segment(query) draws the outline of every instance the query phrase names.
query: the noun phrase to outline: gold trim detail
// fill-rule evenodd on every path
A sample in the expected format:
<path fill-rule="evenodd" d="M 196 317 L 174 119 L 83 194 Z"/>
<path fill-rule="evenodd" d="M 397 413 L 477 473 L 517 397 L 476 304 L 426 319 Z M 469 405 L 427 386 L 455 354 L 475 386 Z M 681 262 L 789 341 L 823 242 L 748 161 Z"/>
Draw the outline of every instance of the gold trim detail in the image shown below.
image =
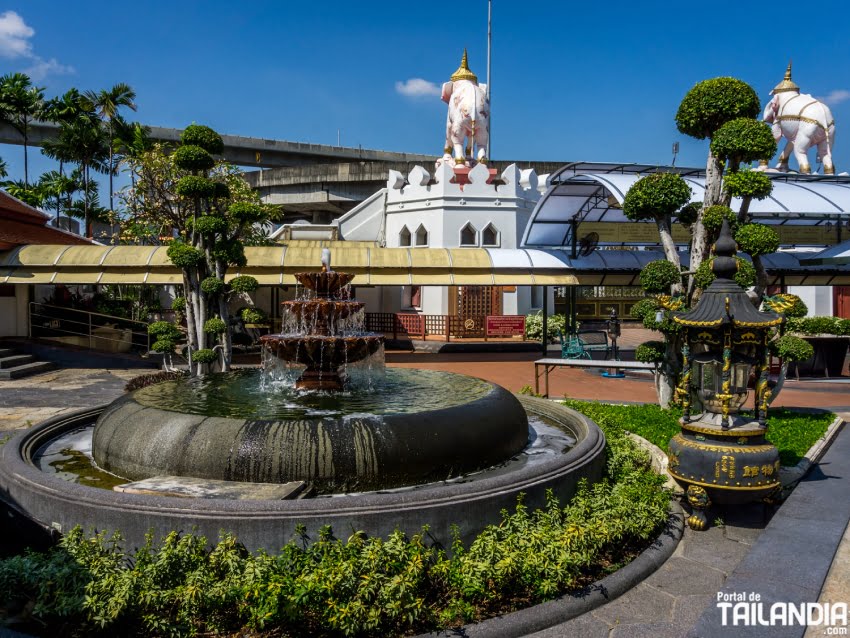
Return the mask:
<path fill-rule="evenodd" d="M 758 453 L 776 449 L 774 445 L 770 444 L 748 446 L 744 447 L 733 447 L 721 445 L 703 444 L 698 443 L 685 439 L 679 432 L 671 440 L 671 444 L 674 440 L 681 445 L 699 450 L 725 454 Z"/>
<path fill-rule="evenodd" d="M 790 115 L 780 115 L 775 118 L 775 121 L 779 122 L 784 121 L 796 121 L 813 124 L 825 130 L 836 123 L 833 120 L 824 126 L 824 124 L 815 119 L 806 117 L 805 116 L 789 114 Z"/>
<path fill-rule="evenodd" d="M 781 487 L 781 482 L 770 483 L 766 483 L 762 485 L 748 486 L 736 486 L 732 485 L 712 484 L 698 481 L 686 477 L 668 469 L 668 473 L 674 478 L 690 485 L 698 486 L 710 489 L 727 489 L 744 491 L 745 490 L 765 490 L 771 488 Z"/>
<path fill-rule="evenodd" d="M 466 47 L 464 50 L 460 67 L 453 73 L 450 79 L 452 81 L 468 80 L 476 84 L 478 83 L 478 77 L 469 69 L 468 62 L 468 57 Z"/>
<path fill-rule="evenodd" d="M 748 432 L 736 431 L 732 429 L 723 431 L 719 430 L 710 429 L 712 428 L 696 426 L 686 422 L 681 424 L 682 429 L 698 433 L 726 437 L 744 437 L 763 436 L 766 431 L 750 431 Z"/>
<path fill-rule="evenodd" d="M 694 327 L 711 327 L 718 326 L 722 323 L 723 319 L 714 320 L 710 321 L 692 321 L 673 316 L 674 322 L 679 323 L 683 325 Z"/>
<path fill-rule="evenodd" d="M 780 325 L 783 321 L 783 317 L 780 317 L 775 320 L 773 320 L 766 322 L 752 322 L 734 321 L 734 326 L 747 327 L 760 327 Z"/>
<path fill-rule="evenodd" d="M 792 67 L 792 63 L 790 60 L 783 79 L 770 93 L 775 94 L 780 92 L 795 91 L 799 92 L 800 88 L 791 80 Z"/>

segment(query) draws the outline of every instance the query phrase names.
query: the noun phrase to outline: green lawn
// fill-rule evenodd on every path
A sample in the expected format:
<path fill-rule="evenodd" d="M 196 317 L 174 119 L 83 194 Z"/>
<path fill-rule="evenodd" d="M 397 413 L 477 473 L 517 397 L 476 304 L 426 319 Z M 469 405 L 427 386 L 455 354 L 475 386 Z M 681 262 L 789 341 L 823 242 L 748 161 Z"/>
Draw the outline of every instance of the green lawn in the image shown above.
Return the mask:
<path fill-rule="evenodd" d="M 656 405 L 617 405 L 567 399 L 563 402 L 566 406 L 581 412 L 601 425 L 617 425 L 648 440 L 657 446 L 666 451 L 670 438 L 679 431 L 678 420 L 681 416 L 681 410 L 675 409 L 665 410 Z M 796 411 L 783 408 L 776 408 L 769 411 L 766 439 L 778 447 L 782 466 L 795 466 L 814 443 L 822 436 L 835 418 L 835 414 L 828 412 L 813 413 Z"/>

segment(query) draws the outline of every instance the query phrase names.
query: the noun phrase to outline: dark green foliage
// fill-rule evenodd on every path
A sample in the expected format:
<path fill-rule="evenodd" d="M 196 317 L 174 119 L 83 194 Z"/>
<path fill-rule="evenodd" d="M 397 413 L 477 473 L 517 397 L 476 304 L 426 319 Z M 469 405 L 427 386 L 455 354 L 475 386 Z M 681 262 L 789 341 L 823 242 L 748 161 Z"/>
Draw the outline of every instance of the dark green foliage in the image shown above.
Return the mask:
<path fill-rule="evenodd" d="M 231 192 L 229 187 L 226 183 L 222 182 L 215 182 L 215 189 L 213 195 L 214 198 L 221 199 L 225 199 L 231 197 Z"/>
<path fill-rule="evenodd" d="M 766 123 L 749 118 L 738 118 L 722 125 L 714 134 L 711 141 L 711 151 L 717 158 L 730 161 L 734 167 L 743 162 L 769 159 L 776 153 L 777 145 L 770 128 Z"/>
<path fill-rule="evenodd" d="M 772 228 L 766 225 L 758 223 L 750 223 L 740 226 L 736 231 L 734 237 L 741 251 L 745 252 L 752 256 L 757 256 L 770 254 L 776 252 L 779 247 L 779 237 L 777 232 Z"/>
<path fill-rule="evenodd" d="M 696 222 L 699 212 L 703 205 L 702 202 L 691 202 L 686 205 L 676 214 L 677 222 L 685 226 L 690 226 Z"/>
<path fill-rule="evenodd" d="M 681 282 L 682 275 L 680 270 L 673 264 L 666 260 L 656 260 L 646 264 L 641 271 L 640 276 L 640 283 L 643 289 L 650 293 L 669 293 L 671 286 Z"/>
<path fill-rule="evenodd" d="M 736 257 L 738 269 L 733 279 L 743 288 L 749 288 L 755 284 L 757 277 L 755 269 L 750 262 L 740 257 Z M 715 276 L 712 270 L 713 257 L 703 262 L 698 268 L 694 276 L 697 287 L 704 289 L 708 287 L 714 280 Z"/>
<path fill-rule="evenodd" d="M 253 277 L 245 275 L 234 277 L 230 282 L 230 289 L 237 293 L 250 293 L 257 289 L 259 285 L 258 281 Z"/>
<path fill-rule="evenodd" d="M 158 383 L 166 381 L 178 380 L 186 377 L 189 373 L 182 371 L 160 371 L 155 373 L 142 375 L 135 377 L 126 383 L 124 388 L 125 392 L 130 392 Z"/>
<path fill-rule="evenodd" d="M 219 356 L 214 350 L 210 349 L 200 349 L 192 352 L 191 356 L 194 361 L 198 363 L 204 364 L 211 363 L 218 360 Z"/>
<path fill-rule="evenodd" d="M 382 540 L 355 531 L 345 540 L 335 539 L 329 527 L 321 528 L 308 545 L 304 529 L 275 556 L 248 553 L 232 535 L 224 535 L 211 551 L 204 537 L 171 533 L 156 545 L 152 538 L 133 554 L 120 549 L 119 540 L 100 534 L 87 539 L 79 528 L 71 530 L 52 551 L 0 560 L 0 605 L 31 606 L 32 617 L 52 628 L 63 621 L 80 635 L 141 636 L 184 636 L 207 632 L 226 634 L 265 631 L 288 636 L 379 636 L 412 634 L 501 613 L 549 599 L 584 585 L 586 575 L 604 573 L 627 558 L 623 548 L 642 547 L 659 532 L 667 518 L 669 494 L 661 488 L 664 480 L 651 470 L 649 456 L 631 441 L 616 421 L 601 424 L 607 439 L 606 478 L 591 487 L 584 481 L 569 504 L 563 507 L 550 493 L 545 509 L 530 511 L 520 502 L 514 512 L 503 511 L 501 524 L 488 526 L 468 548 L 455 541 L 451 559 L 442 550 L 426 544 L 427 530 L 408 538 L 398 530 Z"/>
<path fill-rule="evenodd" d="M 656 173 L 642 178 L 636 181 L 629 190 L 623 202 L 623 211 L 627 218 L 633 221 L 656 219 L 673 215 L 684 206 L 689 203 L 692 193 L 690 188 L 681 176 L 671 173 Z"/>
<path fill-rule="evenodd" d="M 703 223 L 708 233 L 715 236 L 720 232 L 724 217 L 729 222 L 730 230 L 734 232 L 738 223 L 738 216 L 731 208 L 721 205 L 707 207 L 703 213 Z"/>
<path fill-rule="evenodd" d="M 698 139 L 710 138 L 726 123 L 738 118 L 756 118 L 760 112 L 760 103 L 757 94 L 746 82 L 730 77 L 719 77 L 697 83 L 686 95 L 680 104 L 675 119 L 679 132 Z"/>
<path fill-rule="evenodd" d="M 166 338 L 160 338 L 155 341 L 151 346 L 151 350 L 158 353 L 165 354 L 169 354 L 173 353 L 177 345 L 175 340 Z"/>
<path fill-rule="evenodd" d="M 757 200 L 761 200 L 769 196 L 772 191 L 773 185 L 773 181 L 764 173 L 759 171 L 743 170 L 736 172 L 730 172 L 724 175 L 723 182 L 724 190 L 732 197 L 737 197 L 742 198 L 749 197 Z"/>
<path fill-rule="evenodd" d="M 263 205 L 257 203 L 245 202 L 234 202 L 229 208 L 230 214 L 239 220 L 248 223 L 253 223 L 265 217 L 266 215 Z"/>
<path fill-rule="evenodd" d="M 241 241 L 235 240 L 219 240 L 212 252 L 213 257 L 219 259 L 232 266 L 244 267 L 247 263 L 244 251 L 244 246 Z"/>
<path fill-rule="evenodd" d="M 188 175 L 179 179 L 175 189 L 178 195 L 191 199 L 198 198 L 202 199 L 212 197 L 215 191 L 215 183 L 205 177 L 194 175 Z"/>
<path fill-rule="evenodd" d="M 181 169 L 194 172 L 199 171 L 207 171 L 213 168 L 215 163 L 210 154 L 201 147 L 192 145 L 183 145 L 176 149 L 173 154 L 173 160 L 176 166 Z"/>
<path fill-rule="evenodd" d="M 174 324 L 167 321 L 159 321 L 151 323 L 148 327 L 148 334 L 154 337 L 159 338 L 173 339 L 181 336 L 179 329 Z"/>
<path fill-rule="evenodd" d="M 786 334 L 770 343 L 770 350 L 773 355 L 789 362 L 796 362 L 808 360 L 814 356 L 814 348 L 810 343 L 799 337 Z"/>
<path fill-rule="evenodd" d="M 646 298 L 639 301 L 633 305 L 630 311 L 630 316 L 643 321 L 648 314 L 654 316 L 659 306 L 655 298 Z"/>
<path fill-rule="evenodd" d="M 220 135 L 215 131 L 209 127 L 203 125 L 191 124 L 182 132 L 180 140 L 183 145 L 194 145 L 199 147 L 211 154 L 216 155 L 220 155 L 223 151 L 223 141 Z"/>
<path fill-rule="evenodd" d="M 225 290 L 226 286 L 225 282 L 217 277 L 211 276 L 202 280 L 200 285 L 202 291 L 209 295 L 216 295 L 221 293 Z"/>
<path fill-rule="evenodd" d="M 223 233 L 227 231 L 228 225 L 227 221 L 223 218 L 210 215 L 205 215 L 195 219 L 193 223 L 189 225 L 194 228 L 195 231 L 205 234 L 218 233 Z"/>
<path fill-rule="evenodd" d="M 204 332 L 216 335 L 224 333 L 227 327 L 224 321 L 218 317 L 214 317 L 207 320 L 204 324 Z M 201 352 L 201 349 L 194 354 Z"/>
<path fill-rule="evenodd" d="M 661 341 L 649 341 L 639 345 L 635 351 L 635 360 L 647 363 L 660 363 L 664 361 L 665 357 L 665 344 Z"/>
<path fill-rule="evenodd" d="M 526 316 L 525 329 L 525 338 L 531 340 L 541 340 L 543 321 L 542 311 L 537 312 Z M 551 314 L 547 316 L 547 334 L 550 342 L 555 342 L 558 338 L 558 331 L 563 335 L 566 331 L 566 320 L 564 316 L 556 314 Z"/>
<path fill-rule="evenodd" d="M 262 324 L 267 322 L 268 318 L 267 314 L 261 308 L 253 307 L 244 307 L 238 313 L 244 324 Z"/>
<path fill-rule="evenodd" d="M 167 255 L 173 264 L 180 268 L 190 268 L 195 266 L 201 262 L 204 258 L 204 254 L 199 250 L 187 244 L 180 242 L 172 242 L 167 249 Z"/>
<path fill-rule="evenodd" d="M 186 308 L 187 301 L 185 296 L 179 296 L 174 298 L 172 302 L 171 308 L 176 312 L 185 312 Z"/>
<path fill-rule="evenodd" d="M 842 335 L 846 335 L 850 334 L 850 320 L 841 319 L 837 317 L 827 316 L 815 316 L 813 317 L 789 318 L 787 324 L 787 328 L 789 332 L 794 332 L 812 336 L 821 334 Z"/>

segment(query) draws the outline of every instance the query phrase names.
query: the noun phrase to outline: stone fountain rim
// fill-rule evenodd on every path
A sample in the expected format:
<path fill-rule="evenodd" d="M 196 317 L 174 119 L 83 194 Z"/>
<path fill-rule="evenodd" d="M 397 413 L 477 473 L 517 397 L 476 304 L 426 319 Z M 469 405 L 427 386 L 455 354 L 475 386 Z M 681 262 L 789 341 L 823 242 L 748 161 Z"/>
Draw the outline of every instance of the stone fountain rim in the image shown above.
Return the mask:
<path fill-rule="evenodd" d="M 576 435 L 577 443 L 569 452 L 531 468 L 525 467 L 504 475 L 484 478 L 470 483 L 452 483 L 418 487 L 415 492 L 375 492 L 337 497 L 283 501 L 207 499 L 128 494 L 75 484 L 41 471 L 32 463 L 32 457 L 43 444 L 62 433 L 92 422 L 110 404 L 79 410 L 54 417 L 16 435 L 0 448 L 0 488 L 8 493 L 13 485 L 47 497 L 62 495 L 62 500 L 119 511 L 170 513 L 191 512 L 194 516 L 209 517 L 235 515 L 277 519 L 286 518 L 299 519 L 305 516 L 320 514 L 332 519 L 347 519 L 353 516 L 435 508 L 463 499 L 477 501 L 507 491 L 523 491 L 579 468 L 605 449 L 605 436 L 594 422 L 572 409 L 538 398 L 516 395 L 526 410 L 549 418 L 570 429 Z"/>

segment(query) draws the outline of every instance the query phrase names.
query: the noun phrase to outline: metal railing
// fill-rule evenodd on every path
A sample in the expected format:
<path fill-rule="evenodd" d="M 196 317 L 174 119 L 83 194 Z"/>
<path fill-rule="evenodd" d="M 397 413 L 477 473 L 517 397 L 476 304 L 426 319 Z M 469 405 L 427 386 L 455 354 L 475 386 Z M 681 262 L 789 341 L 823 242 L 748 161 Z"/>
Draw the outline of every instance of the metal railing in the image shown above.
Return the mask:
<path fill-rule="evenodd" d="M 53 341 L 96 350 L 117 353 L 136 351 L 149 352 L 151 343 L 148 331 L 148 323 L 104 314 L 35 302 L 29 302 L 29 338 Z"/>

